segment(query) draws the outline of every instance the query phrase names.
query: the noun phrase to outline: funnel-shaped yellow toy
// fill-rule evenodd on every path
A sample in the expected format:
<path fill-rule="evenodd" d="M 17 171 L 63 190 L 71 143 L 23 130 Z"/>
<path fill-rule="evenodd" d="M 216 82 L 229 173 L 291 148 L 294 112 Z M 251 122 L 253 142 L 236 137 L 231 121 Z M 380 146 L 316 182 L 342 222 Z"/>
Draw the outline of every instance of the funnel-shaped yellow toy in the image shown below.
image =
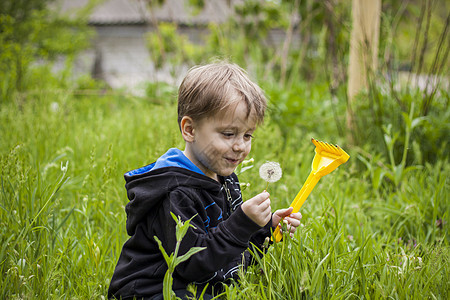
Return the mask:
<path fill-rule="evenodd" d="M 340 165 L 346 162 L 350 157 L 343 149 L 336 145 L 336 146 L 316 140 L 312 138 L 312 143 L 316 146 L 315 151 L 315 155 L 312 164 L 312 170 L 303 186 L 289 207 L 293 207 L 293 213 L 298 212 L 305 201 L 321 177 L 322 177 L 330 173 Z M 273 234 L 276 242 L 280 241 L 282 237 L 279 226 L 277 227 Z"/>

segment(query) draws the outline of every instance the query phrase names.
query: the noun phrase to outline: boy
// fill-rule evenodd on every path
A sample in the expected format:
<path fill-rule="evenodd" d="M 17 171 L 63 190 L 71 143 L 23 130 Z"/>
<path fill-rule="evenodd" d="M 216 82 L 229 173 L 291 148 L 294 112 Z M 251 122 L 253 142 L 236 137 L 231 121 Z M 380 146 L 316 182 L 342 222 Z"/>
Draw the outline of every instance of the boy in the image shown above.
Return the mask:
<path fill-rule="evenodd" d="M 191 224 L 196 227 L 189 229 L 181 244 L 179 255 L 184 255 L 191 247 L 207 247 L 176 267 L 173 277 L 173 288 L 178 296 L 184 297 L 188 295 L 186 288 L 191 283 L 195 284 L 200 292 L 208 284 L 206 299 L 219 291 L 222 283 L 231 278 L 236 279 L 239 267 L 244 263 L 244 267 L 250 263 L 251 257 L 247 249 L 252 243 L 260 248 L 283 217 L 292 235 L 300 223 L 301 214 L 291 214 L 292 208 L 278 210 L 272 216 L 269 194 L 265 191 L 246 201 L 242 201 L 239 183 L 234 171 L 250 152 L 252 135 L 257 126 L 262 123 L 266 107 L 266 99 L 260 88 L 249 79 L 244 71 L 236 65 L 227 63 L 216 63 L 191 69 L 181 84 L 178 96 L 178 122 L 185 145 L 184 152 L 174 148 L 169 150 L 154 163 L 125 174 L 127 194 L 130 201 L 126 206 L 127 218 L 127 232 L 131 237 L 124 245 L 109 287 L 108 296 L 124 299 L 162 299 L 163 278 L 167 270 L 167 265 L 153 237 L 158 236 L 168 254 L 175 250 L 175 223 L 171 216 L 170 211 L 185 221 L 193 217 Z"/>

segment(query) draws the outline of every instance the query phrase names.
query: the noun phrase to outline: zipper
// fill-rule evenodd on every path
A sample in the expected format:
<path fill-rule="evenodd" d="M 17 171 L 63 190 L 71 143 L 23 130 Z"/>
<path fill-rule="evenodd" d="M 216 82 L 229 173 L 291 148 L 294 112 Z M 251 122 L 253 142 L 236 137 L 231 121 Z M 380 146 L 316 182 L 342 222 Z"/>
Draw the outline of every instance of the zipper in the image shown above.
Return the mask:
<path fill-rule="evenodd" d="M 227 199 L 228 205 L 227 204 L 227 209 L 228 217 L 231 213 L 231 208 L 233 199 L 232 199 L 230 191 L 228 187 L 227 186 L 226 181 L 223 185 L 223 187 L 225 191 Z"/>

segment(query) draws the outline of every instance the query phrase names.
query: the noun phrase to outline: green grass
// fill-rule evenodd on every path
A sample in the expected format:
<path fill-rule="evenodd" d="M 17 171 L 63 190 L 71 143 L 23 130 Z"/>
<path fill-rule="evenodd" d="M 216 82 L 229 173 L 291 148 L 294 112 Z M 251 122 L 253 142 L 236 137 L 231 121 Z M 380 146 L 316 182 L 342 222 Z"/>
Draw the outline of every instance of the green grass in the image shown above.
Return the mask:
<path fill-rule="evenodd" d="M 0 106 L 0 159 L 1 167 L 0 234 L 0 299 L 97 299 L 104 298 L 123 243 L 126 239 L 124 207 L 127 203 L 123 175 L 126 171 L 150 163 L 171 147 L 184 147 L 176 122 L 176 108 L 175 104 L 155 105 L 145 99 L 115 96 L 76 97 L 61 91 L 33 93 Z M 242 282 L 231 285 L 226 292 L 227 299 L 359 299 L 449 299 L 449 222 L 449 168 L 447 160 L 425 165 L 406 174 L 401 185 L 397 188 L 385 183 L 374 189 L 369 171 L 360 167 L 355 150 L 341 145 L 351 156 L 349 162 L 321 180 L 303 206 L 303 224 L 294 237 L 272 246 L 266 255 L 242 277 Z M 266 186 L 258 174 L 258 166 L 267 160 L 279 161 L 283 169 L 283 179 L 269 186 L 274 209 L 288 206 L 309 174 L 313 153 L 310 136 L 335 143 L 334 132 L 321 133 L 320 128 L 313 131 L 293 127 L 283 141 L 278 127 L 269 118 L 263 128 L 257 131 L 250 157 L 255 158 L 255 167 L 240 174 L 240 181 L 251 184 L 243 192 L 245 199 L 259 192 Z M 171 92 L 161 96 L 172 97 Z"/>

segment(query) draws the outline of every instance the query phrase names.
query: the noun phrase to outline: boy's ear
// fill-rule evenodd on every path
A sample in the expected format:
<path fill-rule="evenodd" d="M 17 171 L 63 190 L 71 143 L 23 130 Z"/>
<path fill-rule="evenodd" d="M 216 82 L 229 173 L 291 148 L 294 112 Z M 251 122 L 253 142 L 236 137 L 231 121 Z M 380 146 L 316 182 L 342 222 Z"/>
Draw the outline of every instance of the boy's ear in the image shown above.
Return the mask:
<path fill-rule="evenodd" d="M 180 124 L 181 131 L 183 138 L 186 142 L 193 142 L 194 140 L 194 122 L 192 118 L 188 116 L 184 116 L 181 121 Z"/>

